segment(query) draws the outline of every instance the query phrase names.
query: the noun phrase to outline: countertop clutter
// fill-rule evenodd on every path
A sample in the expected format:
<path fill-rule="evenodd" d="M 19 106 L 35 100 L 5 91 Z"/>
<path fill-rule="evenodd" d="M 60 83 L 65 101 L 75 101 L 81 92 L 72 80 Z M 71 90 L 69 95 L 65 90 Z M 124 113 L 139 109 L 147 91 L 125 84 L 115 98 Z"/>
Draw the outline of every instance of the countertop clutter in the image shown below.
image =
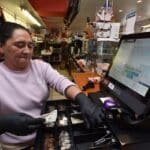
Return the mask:
<path fill-rule="evenodd" d="M 72 76 L 74 81 L 75 81 L 75 84 L 76 82 L 81 90 L 83 87 L 84 86 L 88 83 L 89 78 L 94 78 L 98 76 L 96 73 L 92 72 L 84 72 L 82 73 L 72 72 Z M 99 83 L 100 82 L 96 82 L 95 84 L 94 82 L 94 87 L 93 88 L 89 88 L 82 92 L 84 92 L 87 96 L 88 93 L 92 93 L 97 92 L 100 90 Z"/>
<path fill-rule="evenodd" d="M 45 108 L 43 113 L 47 113 L 57 109 L 58 113 L 57 119 L 54 126 L 52 127 L 44 127 L 46 128 L 40 130 L 37 134 L 35 146 L 35 150 L 86 150 L 107 149 L 111 149 L 112 147 L 116 147 L 116 150 L 119 145 L 118 141 L 117 140 L 107 126 L 103 124 L 96 128 L 91 129 L 87 129 L 84 123 L 84 121 L 81 114 L 79 105 L 78 105 L 74 102 L 70 100 L 63 99 L 63 100 L 52 101 L 48 101 Z"/>

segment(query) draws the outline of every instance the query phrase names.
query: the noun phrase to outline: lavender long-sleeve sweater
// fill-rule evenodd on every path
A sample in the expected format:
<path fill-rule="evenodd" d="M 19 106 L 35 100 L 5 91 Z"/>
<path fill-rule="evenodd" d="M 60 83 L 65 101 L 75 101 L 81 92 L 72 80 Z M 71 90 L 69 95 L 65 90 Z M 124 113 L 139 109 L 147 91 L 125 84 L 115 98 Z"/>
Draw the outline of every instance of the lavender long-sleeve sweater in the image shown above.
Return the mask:
<path fill-rule="evenodd" d="M 49 85 L 61 93 L 64 94 L 66 88 L 71 85 L 75 85 L 65 77 L 61 75 L 48 64 L 40 60 L 31 60 L 31 64 L 30 66 L 26 71 L 22 72 L 17 71 L 13 71 L 7 68 L 4 63 L 0 63 L 0 115 L 9 114 L 16 112 L 20 112 L 25 113 L 34 117 L 34 116 L 38 116 L 40 115 L 42 106 L 44 101 L 48 99 L 49 93 L 48 85 Z M 35 138 L 35 134 L 33 134 L 26 136 L 17 136 L 9 133 L 5 133 L 5 134 L 0 135 L 0 142 L 4 143 L 15 144 L 23 143 L 27 143 Z"/>

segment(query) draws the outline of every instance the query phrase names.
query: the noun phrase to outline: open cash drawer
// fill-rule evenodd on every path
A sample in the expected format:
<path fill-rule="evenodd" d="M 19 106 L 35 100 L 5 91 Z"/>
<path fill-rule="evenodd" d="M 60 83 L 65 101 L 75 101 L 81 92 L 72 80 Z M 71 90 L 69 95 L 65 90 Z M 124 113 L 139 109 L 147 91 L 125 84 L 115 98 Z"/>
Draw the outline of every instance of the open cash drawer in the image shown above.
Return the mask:
<path fill-rule="evenodd" d="M 56 122 L 54 126 L 52 127 L 46 127 L 38 131 L 35 144 L 35 150 L 90 150 L 103 149 L 108 150 L 106 149 L 112 150 L 111 139 L 112 141 L 113 137 L 111 133 L 107 133 L 108 131 L 107 126 L 103 125 L 99 126 L 98 128 L 92 129 L 87 129 L 82 116 L 79 105 L 78 105 L 74 102 L 70 100 L 63 99 L 61 100 L 51 101 L 47 101 L 47 102 L 44 108 L 43 113 L 47 113 L 52 111 L 56 108 L 58 110 L 58 114 Z M 101 141 L 106 135 L 110 141 L 111 142 L 105 141 Z"/>

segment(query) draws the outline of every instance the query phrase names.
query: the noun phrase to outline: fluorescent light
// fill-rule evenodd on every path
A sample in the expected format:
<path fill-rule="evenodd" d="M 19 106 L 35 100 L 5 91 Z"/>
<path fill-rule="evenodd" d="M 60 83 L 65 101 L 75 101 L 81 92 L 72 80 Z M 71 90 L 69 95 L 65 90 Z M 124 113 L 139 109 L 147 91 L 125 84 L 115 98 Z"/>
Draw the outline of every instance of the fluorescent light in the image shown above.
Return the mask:
<path fill-rule="evenodd" d="M 119 12 L 123 12 L 123 10 L 121 9 L 119 9 Z"/>
<path fill-rule="evenodd" d="M 150 28 L 150 24 L 142 26 L 144 28 Z"/>
<path fill-rule="evenodd" d="M 137 0 L 137 3 L 141 3 L 143 1 L 141 0 Z"/>
<path fill-rule="evenodd" d="M 29 12 L 25 9 L 22 9 L 22 11 L 26 17 L 30 19 L 32 22 L 38 26 L 42 26 L 41 25 Z"/>

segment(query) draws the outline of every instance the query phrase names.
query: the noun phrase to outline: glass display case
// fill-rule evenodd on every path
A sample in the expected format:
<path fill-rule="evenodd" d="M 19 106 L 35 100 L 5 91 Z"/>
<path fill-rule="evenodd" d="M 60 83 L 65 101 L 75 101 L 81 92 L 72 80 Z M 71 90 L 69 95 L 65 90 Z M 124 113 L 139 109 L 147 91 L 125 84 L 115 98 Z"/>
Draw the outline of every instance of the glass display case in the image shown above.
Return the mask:
<path fill-rule="evenodd" d="M 104 40 L 98 40 L 97 43 L 97 49 L 98 61 L 101 62 L 109 63 L 111 64 L 113 59 L 116 54 L 118 45 L 118 41 L 109 41 L 102 39 Z"/>

